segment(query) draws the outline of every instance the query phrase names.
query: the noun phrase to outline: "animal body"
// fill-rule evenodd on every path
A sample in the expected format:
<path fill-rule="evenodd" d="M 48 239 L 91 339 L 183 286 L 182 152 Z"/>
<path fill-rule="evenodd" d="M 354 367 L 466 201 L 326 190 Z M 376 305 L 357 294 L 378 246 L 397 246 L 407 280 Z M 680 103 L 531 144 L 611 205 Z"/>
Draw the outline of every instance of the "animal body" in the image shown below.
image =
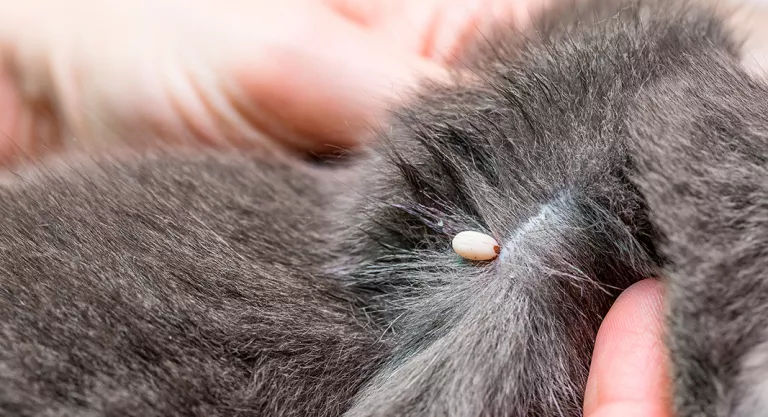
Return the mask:
<path fill-rule="evenodd" d="M 663 276 L 668 292 L 667 339 L 671 357 L 675 414 L 680 417 L 765 415 L 768 399 L 768 83 L 744 68 L 740 40 L 730 31 L 726 15 L 709 6 L 679 1 L 587 1 L 547 11 L 530 32 L 517 32 L 501 25 L 458 60 L 466 75 L 444 84 L 429 83 L 393 115 L 395 121 L 374 149 L 351 157 L 347 164 L 313 165 L 279 153 L 177 150 L 92 157 L 66 156 L 59 165 L 40 165 L 16 174 L 0 188 L 0 416 L 469 416 L 579 416 L 593 342 L 602 318 L 621 290 L 646 277 Z M 487 262 L 464 261 L 451 250 L 451 238 L 465 229 L 488 234 L 500 244 L 499 257 Z"/>

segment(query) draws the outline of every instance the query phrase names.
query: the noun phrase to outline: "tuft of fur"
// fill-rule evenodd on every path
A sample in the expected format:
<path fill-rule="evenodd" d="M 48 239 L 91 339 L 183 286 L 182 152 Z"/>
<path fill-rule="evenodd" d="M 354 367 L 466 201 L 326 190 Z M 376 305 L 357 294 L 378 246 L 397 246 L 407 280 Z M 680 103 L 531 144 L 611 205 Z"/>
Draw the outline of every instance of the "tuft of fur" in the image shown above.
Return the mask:
<path fill-rule="evenodd" d="M 334 244 L 327 233 L 334 221 L 328 209 L 340 190 L 322 170 L 304 168 L 285 158 L 258 158 L 163 154 L 134 160 L 95 159 L 62 173 L 44 171 L 0 192 L 0 365 L 0 414 L 8 416 L 274 416 L 339 415 L 389 348 L 355 304 L 355 296 L 315 266 L 325 261 Z"/>
<path fill-rule="evenodd" d="M 765 414 L 768 396 L 764 386 L 768 373 L 763 357 L 768 353 L 768 281 L 765 276 L 768 265 L 768 164 L 768 120 L 768 85 L 748 78 L 727 56 L 712 52 L 685 58 L 672 75 L 647 88 L 638 98 L 638 111 L 632 115 L 630 135 L 631 152 L 637 168 L 634 176 L 648 202 L 653 222 L 663 235 L 663 249 L 669 260 L 664 272 L 668 285 L 668 342 L 674 367 L 675 405 L 679 416 L 759 416 Z"/>
<path fill-rule="evenodd" d="M 350 166 L 312 166 L 279 154 L 239 155 L 228 152 L 160 151 L 36 167 L 0 188 L 0 416 L 44 416 L 579 416 L 595 333 L 619 291 L 643 278 L 663 274 L 669 287 L 669 344 L 672 355 L 677 416 L 760 416 L 768 400 L 764 379 L 768 373 L 768 289 L 765 278 L 768 210 L 765 186 L 768 87 L 742 69 L 739 44 L 725 27 L 726 15 L 692 1 L 593 0 L 547 12 L 528 33 L 503 28 L 478 42 L 456 68 L 470 72 L 449 85 L 427 84 L 411 103 L 395 112 L 395 123 L 376 149 L 352 160 Z M 503 247 L 493 262 L 467 262 L 451 252 L 451 238 L 464 229 L 492 234 Z"/>
<path fill-rule="evenodd" d="M 392 358 L 360 395 L 349 416 L 465 415 L 580 416 L 591 350 L 599 323 L 619 291 L 637 280 L 659 274 L 658 266 L 676 253 L 658 249 L 659 235 L 668 231 L 651 226 L 648 205 L 634 180 L 634 153 L 630 136 L 639 126 L 656 133 L 656 126 L 634 117 L 645 109 L 648 91 L 664 96 L 664 89 L 681 90 L 669 81 L 710 71 L 710 62 L 728 62 L 733 72 L 739 72 L 738 50 L 714 11 L 679 2 L 641 2 L 601 2 L 550 12 L 524 43 L 518 40 L 511 52 L 504 54 L 504 37 L 491 38 L 478 48 L 480 58 L 471 62 L 472 79 L 456 86 L 430 88 L 414 105 L 399 111 L 395 130 L 384 141 L 384 166 L 375 164 L 369 175 L 376 198 L 362 210 L 367 216 L 358 220 L 372 237 L 373 245 L 355 244 L 369 257 L 349 279 L 364 290 L 387 288 L 371 297 L 396 342 Z M 490 264 L 459 263 L 450 249 L 451 237 L 461 230 L 478 230 L 494 236 L 503 248 L 499 258 Z M 676 106 L 658 106 L 653 113 L 676 114 Z"/>

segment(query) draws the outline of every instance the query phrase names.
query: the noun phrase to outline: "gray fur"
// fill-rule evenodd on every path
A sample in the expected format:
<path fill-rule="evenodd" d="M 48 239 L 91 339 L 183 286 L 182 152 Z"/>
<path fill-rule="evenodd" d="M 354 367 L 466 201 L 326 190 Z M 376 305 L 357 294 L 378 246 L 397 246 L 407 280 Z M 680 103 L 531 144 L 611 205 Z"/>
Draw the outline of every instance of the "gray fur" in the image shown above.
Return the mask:
<path fill-rule="evenodd" d="M 460 62 L 474 74 L 451 85 L 426 85 L 410 105 L 396 111 L 394 125 L 373 152 L 352 156 L 350 166 L 315 166 L 278 154 L 239 155 L 225 151 L 126 154 L 32 169 L 0 189 L 0 416 L 579 416 L 594 337 L 604 315 L 620 291 L 642 278 L 663 274 L 670 292 L 669 326 L 677 416 L 759 416 L 767 402 L 768 283 L 766 164 L 768 87 L 746 73 L 739 62 L 739 45 L 722 24 L 724 17 L 702 6 L 676 1 L 604 1 L 551 11 L 537 21 L 536 30 L 522 34 L 503 28 L 479 42 Z M 463 229 L 491 233 L 504 246 L 497 261 L 474 263 L 460 260 L 450 249 L 451 237 Z"/>

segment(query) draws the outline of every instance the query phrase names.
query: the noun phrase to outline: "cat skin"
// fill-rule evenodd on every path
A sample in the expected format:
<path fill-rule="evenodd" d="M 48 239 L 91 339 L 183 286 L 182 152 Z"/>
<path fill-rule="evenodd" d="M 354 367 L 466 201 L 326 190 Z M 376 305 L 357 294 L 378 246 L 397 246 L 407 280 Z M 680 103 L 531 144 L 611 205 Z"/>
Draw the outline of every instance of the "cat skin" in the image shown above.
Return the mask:
<path fill-rule="evenodd" d="M 344 163 L 311 164 L 276 151 L 243 152 L 170 149 L 85 156 L 71 155 L 9 173 L 0 188 L 0 416 L 564 416 L 580 416 L 590 357 L 600 322 L 620 292 L 642 278 L 663 276 L 667 294 L 667 336 L 676 417 L 762 416 L 768 407 L 768 235 L 768 84 L 745 67 L 743 45 L 722 10 L 685 1 L 595 0 L 553 8 L 538 18 L 532 30 L 521 33 L 505 26 L 479 40 L 457 63 L 458 74 L 451 83 L 429 82 L 393 114 L 393 124 L 374 148 L 349 157 Z M 499 257 L 487 263 L 462 260 L 451 250 L 451 238 L 465 229 L 491 234 L 501 245 Z"/>

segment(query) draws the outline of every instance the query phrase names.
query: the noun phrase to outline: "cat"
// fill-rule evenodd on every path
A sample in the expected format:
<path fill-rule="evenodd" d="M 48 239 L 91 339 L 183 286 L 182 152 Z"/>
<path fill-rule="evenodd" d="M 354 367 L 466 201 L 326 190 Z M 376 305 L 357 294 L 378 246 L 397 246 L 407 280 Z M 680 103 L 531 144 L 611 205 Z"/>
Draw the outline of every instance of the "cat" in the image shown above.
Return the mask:
<path fill-rule="evenodd" d="M 671 359 L 675 416 L 762 416 L 768 404 L 768 217 L 768 84 L 744 67 L 742 44 L 719 9 L 695 2 L 642 0 L 587 0 L 547 10 L 529 31 L 520 32 L 501 24 L 456 61 L 463 74 L 443 83 L 426 81 L 407 103 L 394 111 L 392 128 L 380 133 L 377 146 L 326 164 L 309 163 L 272 149 L 245 154 L 226 150 L 161 149 L 96 155 L 70 155 L 9 174 L 0 188 L 0 416 L 547 416 L 580 416 L 591 351 L 600 322 L 621 290 L 646 277 L 662 277 L 667 291 L 667 343 Z M 491 234 L 501 245 L 499 257 L 486 263 L 463 260 L 451 250 L 451 238 L 465 229 Z"/>

